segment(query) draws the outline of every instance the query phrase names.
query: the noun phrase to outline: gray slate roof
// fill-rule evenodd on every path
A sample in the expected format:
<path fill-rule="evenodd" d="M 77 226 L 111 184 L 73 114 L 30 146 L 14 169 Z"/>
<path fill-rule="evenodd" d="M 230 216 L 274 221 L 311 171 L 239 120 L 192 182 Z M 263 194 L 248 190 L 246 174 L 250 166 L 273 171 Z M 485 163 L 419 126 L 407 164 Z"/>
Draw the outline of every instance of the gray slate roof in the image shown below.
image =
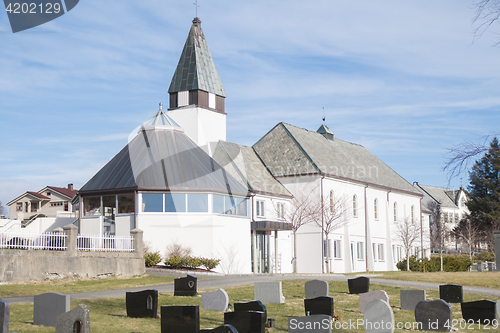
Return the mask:
<path fill-rule="evenodd" d="M 416 188 L 419 188 L 425 192 L 431 197 L 439 203 L 442 207 L 457 208 L 458 206 L 458 196 L 460 191 L 447 188 L 440 187 L 428 186 L 418 184 Z"/>
<path fill-rule="evenodd" d="M 226 97 L 222 84 L 219 77 L 201 27 L 201 21 L 197 18 L 195 18 L 192 25 L 185 43 L 180 59 L 168 90 L 169 93 L 193 90 L 202 90 L 222 97 Z"/>
<path fill-rule="evenodd" d="M 176 130 L 166 129 L 147 130 L 143 129 L 114 157 L 80 189 L 80 193 L 127 190 L 136 189 L 140 190 L 179 191 L 209 191 L 223 194 L 248 195 L 248 190 L 222 168 L 199 147 L 184 133 Z"/>
<path fill-rule="evenodd" d="M 415 194 L 422 195 L 414 187 L 388 166 L 362 146 L 337 139 L 330 141 L 318 133 L 300 128 L 284 123 L 279 123 L 252 147 L 273 175 L 277 177 L 311 174 L 324 174 L 329 176 L 351 180 L 367 184 L 372 184 Z"/>
<path fill-rule="evenodd" d="M 241 183 L 247 186 L 248 190 L 259 193 L 285 197 L 292 197 L 292 194 L 278 181 L 273 177 L 251 147 L 241 145 L 234 143 L 223 141 L 219 141 L 213 155 L 213 159 L 222 166 L 230 174 Z"/>

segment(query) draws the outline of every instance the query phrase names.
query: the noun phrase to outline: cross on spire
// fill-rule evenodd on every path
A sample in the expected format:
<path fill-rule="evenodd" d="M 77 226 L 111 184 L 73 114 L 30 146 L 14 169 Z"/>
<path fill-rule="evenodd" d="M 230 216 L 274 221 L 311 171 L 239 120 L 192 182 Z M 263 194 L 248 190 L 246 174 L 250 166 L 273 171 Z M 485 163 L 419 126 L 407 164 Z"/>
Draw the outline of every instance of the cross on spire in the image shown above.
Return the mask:
<path fill-rule="evenodd" d="M 196 0 L 195 3 L 192 4 L 195 5 L 196 11 L 195 9 L 196 16 L 194 17 L 198 17 L 197 12 L 198 7 L 200 7 L 197 3 L 198 0 Z"/>

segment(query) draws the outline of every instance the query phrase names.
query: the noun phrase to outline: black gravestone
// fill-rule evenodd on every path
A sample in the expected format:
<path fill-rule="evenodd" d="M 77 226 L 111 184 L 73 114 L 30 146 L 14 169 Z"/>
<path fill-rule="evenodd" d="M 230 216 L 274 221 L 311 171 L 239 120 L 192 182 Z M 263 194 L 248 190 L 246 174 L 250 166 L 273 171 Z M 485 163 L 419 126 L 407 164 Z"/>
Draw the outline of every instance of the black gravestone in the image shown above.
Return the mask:
<path fill-rule="evenodd" d="M 419 330 L 430 331 L 449 331 L 449 328 L 453 325 L 452 320 L 452 308 L 445 300 L 440 299 L 438 300 L 429 300 L 421 301 L 416 305 L 415 310 L 415 322 L 417 323 Z"/>
<path fill-rule="evenodd" d="M 158 296 L 158 290 L 145 290 L 138 292 L 126 292 L 126 309 L 128 317 L 141 318 L 157 318 Z"/>
<path fill-rule="evenodd" d="M 349 291 L 350 294 L 357 294 L 364 293 L 369 291 L 369 278 L 365 277 L 357 277 L 359 278 L 352 279 L 348 279 L 348 283 Z"/>
<path fill-rule="evenodd" d="M 199 306 L 161 306 L 161 333 L 198 333 L 200 325 L 199 312 Z"/>
<path fill-rule="evenodd" d="M 482 324 L 487 324 L 491 325 L 496 318 L 496 302 L 489 300 L 478 300 L 480 301 L 465 302 L 461 303 L 461 307 L 463 319 L 467 322 L 470 320 L 474 321 L 474 323 L 480 322 Z"/>
<path fill-rule="evenodd" d="M 440 295 L 440 299 L 442 299 L 448 303 L 459 303 L 463 302 L 463 296 L 462 285 L 448 284 L 446 285 L 440 285 L 439 288 Z"/>
<path fill-rule="evenodd" d="M 334 301 L 332 297 L 326 296 L 319 297 L 307 299 L 304 299 L 305 315 L 317 315 L 322 314 L 327 315 L 333 317 L 334 311 Z"/>
<path fill-rule="evenodd" d="M 237 329 L 234 326 L 230 325 L 223 325 L 216 328 L 208 329 L 201 329 L 200 332 L 221 333 L 238 333 Z"/>
<path fill-rule="evenodd" d="M 265 316 L 264 321 L 267 321 L 267 311 L 266 307 L 261 301 L 257 300 L 258 301 L 254 301 L 244 302 L 234 303 L 234 310 L 235 312 L 248 311 L 257 311 L 264 312 Z"/>
<path fill-rule="evenodd" d="M 265 329 L 266 319 L 267 315 L 263 312 L 259 311 L 238 311 L 236 312 L 228 312 L 224 313 L 224 324 L 228 324 L 235 327 L 239 333 L 265 333 Z"/>
<path fill-rule="evenodd" d="M 186 277 L 180 278 L 174 280 L 174 296 L 196 296 L 197 294 L 197 279 L 196 277 L 191 275 L 187 275 Z"/>

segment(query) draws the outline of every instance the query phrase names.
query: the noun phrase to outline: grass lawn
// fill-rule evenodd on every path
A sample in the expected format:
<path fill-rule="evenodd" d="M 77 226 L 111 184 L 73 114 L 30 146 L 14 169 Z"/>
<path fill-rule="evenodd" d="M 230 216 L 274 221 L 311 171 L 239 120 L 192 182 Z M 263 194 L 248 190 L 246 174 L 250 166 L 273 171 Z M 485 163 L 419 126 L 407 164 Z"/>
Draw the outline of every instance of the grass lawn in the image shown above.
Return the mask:
<path fill-rule="evenodd" d="M 447 284 L 451 283 L 466 286 L 484 287 L 485 288 L 500 289 L 500 272 L 428 272 L 424 273 L 420 272 L 413 272 L 397 271 L 393 272 L 374 272 L 375 278 L 423 282 L 430 282 L 443 284 Z"/>
<path fill-rule="evenodd" d="M 79 280 L 66 279 L 49 281 L 45 281 L 25 283 L 17 283 L 0 285 L 0 298 L 6 297 L 23 296 L 29 296 L 41 294 L 49 292 L 68 293 L 75 293 L 91 291 L 109 290 L 129 288 L 144 286 L 148 286 L 173 283 L 174 277 L 162 277 L 149 275 L 145 275 L 131 278 L 115 278 Z"/>
<path fill-rule="evenodd" d="M 139 319 L 126 317 L 125 297 L 115 298 L 84 300 L 76 300 L 71 302 L 71 309 L 75 308 L 79 304 L 85 304 L 90 310 L 91 328 L 93 333 L 134 332 L 160 332 L 161 326 L 160 319 Z M 303 300 L 305 296 L 304 291 L 304 284 L 307 280 L 283 280 L 283 293 L 286 299 L 285 304 L 266 304 L 269 318 L 275 318 L 277 327 L 268 332 L 287 332 L 288 319 L 295 316 L 304 316 Z M 358 319 L 363 319 L 363 315 L 359 312 L 358 305 L 359 296 L 348 294 L 347 282 L 341 282 L 329 281 L 330 295 L 334 298 L 335 314 L 338 318 L 337 326 L 344 323 L 344 327 L 351 322 L 356 323 Z M 53 327 L 33 326 L 33 304 L 11 304 L 10 326 L 9 331 L 30 333 L 35 332 L 55 332 Z M 223 323 L 223 313 L 202 310 L 199 297 L 174 297 L 172 293 L 160 293 L 159 298 L 159 306 L 166 305 L 200 305 L 200 316 L 201 328 L 217 327 Z M 400 310 L 399 287 L 371 284 L 370 290 L 382 289 L 386 291 L 390 298 L 390 304 L 394 312 L 395 322 L 410 325 L 415 319 L 412 311 Z M 253 284 L 225 289 L 229 295 L 230 303 L 253 300 Z M 479 329 L 476 325 L 464 330 L 457 326 L 459 332 L 486 332 L 499 331 L 491 326 L 487 329 Z M 460 304 L 452 304 L 454 319 L 461 319 Z M 464 301 L 480 300 L 486 298 L 480 295 L 464 294 Z M 439 299 L 438 290 L 427 290 L 427 299 Z M 334 331 L 345 332 L 365 332 L 361 326 L 353 329 L 334 329 Z M 412 330 L 396 330 L 396 332 L 407 332 Z"/>

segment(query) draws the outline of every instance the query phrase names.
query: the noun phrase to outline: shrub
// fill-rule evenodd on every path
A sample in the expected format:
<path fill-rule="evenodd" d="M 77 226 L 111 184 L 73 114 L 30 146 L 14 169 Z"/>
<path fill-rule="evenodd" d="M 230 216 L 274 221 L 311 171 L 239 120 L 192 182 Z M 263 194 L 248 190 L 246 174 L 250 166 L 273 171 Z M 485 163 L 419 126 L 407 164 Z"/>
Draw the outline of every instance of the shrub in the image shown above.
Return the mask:
<path fill-rule="evenodd" d="M 156 265 L 161 261 L 161 257 L 159 251 L 155 252 L 145 252 L 144 256 L 145 262 L 146 267 L 151 267 Z"/>
<path fill-rule="evenodd" d="M 445 255 L 447 256 L 443 256 L 443 270 L 447 272 L 455 272 L 468 271 L 472 263 L 467 255 L 455 256 Z M 425 264 L 425 272 L 435 272 L 440 271 L 440 256 L 433 256 L 430 260 L 426 258 L 421 259 L 417 259 L 416 256 L 411 256 L 409 261 L 410 265 L 410 270 L 413 271 L 423 272 Z M 403 261 L 398 262 L 396 266 L 399 270 L 406 271 L 406 259 L 401 260 Z"/>
<path fill-rule="evenodd" d="M 191 248 L 183 246 L 183 245 L 177 243 L 173 243 L 169 245 L 168 245 L 166 250 L 166 254 L 165 256 L 166 258 L 175 257 L 182 257 L 187 258 L 185 257 L 190 257 L 192 252 Z"/>
<path fill-rule="evenodd" d="M 489 252 L 485 251 L 486 252 L 479 253 L 478 255 L 474 256 L 474 262 L 478 262 L 479 261 L 484 262 L 489 261 L 487 262 L 491 262 L 495 261 L 495 255 L 493 252 Z"/>
<path fill-rule="evenodd" d="M 201 258 L 200 258 L 202 261 L 201 266 L 204 266 L 207 270 L 211 270 L 218 266 L 220 262 L 220 259 Z"/>
<path fill-rule="evenodd" d="M 165 265 L 170 268 L 180 268 L 187 267 L 187 262 L 188 258 L 187 257 L 175 256 L 170 256 L 172 257 L 168 257 L 165 261 Z"/>

